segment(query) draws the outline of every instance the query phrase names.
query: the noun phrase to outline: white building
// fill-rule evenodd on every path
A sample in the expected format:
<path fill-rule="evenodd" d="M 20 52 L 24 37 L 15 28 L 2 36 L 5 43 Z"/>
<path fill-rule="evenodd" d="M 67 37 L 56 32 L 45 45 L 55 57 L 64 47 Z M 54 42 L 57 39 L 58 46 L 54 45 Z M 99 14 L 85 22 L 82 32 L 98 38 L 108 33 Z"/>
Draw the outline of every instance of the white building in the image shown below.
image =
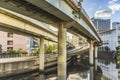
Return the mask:
<path fill-rule="evenodd" d="M 120 74 L 119 73 L 119 69 L 116 69 L 116 64 L 111 62 L 109 64 L 105 64 L 105 61 L 100 61 L 99 59 L 98 66 L 100 67 L 102 71 L 103 76 L 101 77 L 104 78 L 100 80 L 120 80 L 119 76 Z"/>
<path fill-rule="evenodd" d="M 117 46 L 120 46 L 120 25 L 119 24 L 117 25 L 112 26 L 114 27 L 114 28 L 110 30 L 102 32 L 99 33 L 101 38 L 103 42 L 103 44 L 100 48 L 100 49 L 104 49 L 105 46 L 108 46 L 111 50 L 115 50 Z"/>
<path fill-rule="evenodd" d="M 120 27 L 120 22 L 113 22 L 112 25 L 112 29 L 116 29 L 116 27 Z"/>

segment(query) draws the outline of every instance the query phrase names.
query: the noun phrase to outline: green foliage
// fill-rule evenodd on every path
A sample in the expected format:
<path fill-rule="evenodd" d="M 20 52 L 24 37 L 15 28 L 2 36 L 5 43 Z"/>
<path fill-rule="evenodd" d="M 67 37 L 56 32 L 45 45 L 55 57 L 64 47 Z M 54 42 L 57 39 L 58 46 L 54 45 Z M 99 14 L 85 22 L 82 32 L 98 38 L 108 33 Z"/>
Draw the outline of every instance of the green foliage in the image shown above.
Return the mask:
<path fill-rule="evenodd" d="M 19 48 L 17 52 L 20 54 L 22 54 L 23 53 L 23 49 L 21 48 Z"/>
<path fill-rule="evenodd" d="M 107 46 L 105 46 L 105 50 L 106 52 L 110 52 L 110 48 Z"/>
<path fill-rule="evenodd" d="M 37 48 L 33 51 L 33 55 L 38 55 L 40 50 L 41 49 Z"/>
<path fill-rule="evenodd" d="M 120 68 L 120 46 L 116 47 L 117 60 L 116 61 L 117 64 L 117 68 Z"/>
<path fill-rule="evenodd" d="M 56 53 L 55 47 L 53 45 L 49 45 L 49 47 L 48 45 L 45 52 L 48 53 Z"/>
<path fill-rule="evenodd" d="M 110 63 L 110 61 L 105 61 L 105 65 L 109 65 Z"/>
<path fill-rule="evenodd" d="M 120 46 L 116 47 L 116 53 L 119 54 L 120 54 Z"/>
<path fill-rule="evenodd" d="M 10 54 L 16 54 L 16 51 L 12 50 L 8 50 L 7 53 L 8 54 L 12 55 Z"/>
<path fill-rule="evenodd" d="M 2 51 L 2 45 L 0 43 L 0 54 Z"/>

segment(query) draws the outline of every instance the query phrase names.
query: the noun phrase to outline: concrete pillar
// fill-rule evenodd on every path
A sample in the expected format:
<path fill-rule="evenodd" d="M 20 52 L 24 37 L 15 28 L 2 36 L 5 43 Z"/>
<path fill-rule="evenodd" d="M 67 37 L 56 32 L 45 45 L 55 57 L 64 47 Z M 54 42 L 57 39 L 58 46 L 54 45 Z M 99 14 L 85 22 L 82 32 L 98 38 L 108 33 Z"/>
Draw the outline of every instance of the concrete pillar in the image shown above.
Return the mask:
<path fill-rule="evenodd" d="M 23 62 L 19 62 L 18 65 L 18 69 L 22 69 L 23 67 Z"/>
<path fill-rule="evenodd" d="M 95 46 L 95 69 L 97 72 L 97 56 L 98 52 L 97 54 L 98 50 L 98 48 L 99 47 Z"/>
<path fill-rule="evenodd" d="M 59 27 L 58 34 L 58 80 L 66 80 L 66 59 L 67 61 L 66 57 L 67 59 L 66 54 L 66 28 L 64 28 L 64 24 L 62 22 Z"/>
<path fill-rule="evenodd" d="M 39 74 L 39 79 L 37 80 L 41 79 L 39 80 L 45 80 L 45 78 L 44 74 Z"/>
<path fill-rule="evenodd" d="M 4 65 L 5 69 L 4 67 L 5 70 L 3 70 L 7 72 L 8 70 L 8 72 L 12 71 L 12 63 L 7 63 L 5 64 Z"/>
<path fill-rule="evenodd" d="M 4 67 L 5 69 L 4 63 L 0 63 L 0 73 L 4 72 Z"/>
<path fill-rule="evenodd" d="M 90 66 L 90 80 L 94 80 L 94 67 L 92 66 Z"/>
<path fill-rule="evenodd" d="M 22 63 L 24 63 L 24 68 L 28 68 L 28 62 L 26 61 Z M 17 63 L 16 62 L 16 64 L 17 64 Z"/>
<path fill-rule="evenodd" d="M 94 43 L 91 39 L 90 43 L 89 52 L 89 64 L 92 65 L 93 65 L 94 61 L 93 54 L 93 43 Z"/>
<path fill-rule="evenodd" d="M 45 50 L 44 49 L 44 38 L 42 36 L 40 39 L 40 47 L 39 60 L 39 70 L 42 72 L 44 72 L 44 57 L 45 59 L 44 54 Z"/>

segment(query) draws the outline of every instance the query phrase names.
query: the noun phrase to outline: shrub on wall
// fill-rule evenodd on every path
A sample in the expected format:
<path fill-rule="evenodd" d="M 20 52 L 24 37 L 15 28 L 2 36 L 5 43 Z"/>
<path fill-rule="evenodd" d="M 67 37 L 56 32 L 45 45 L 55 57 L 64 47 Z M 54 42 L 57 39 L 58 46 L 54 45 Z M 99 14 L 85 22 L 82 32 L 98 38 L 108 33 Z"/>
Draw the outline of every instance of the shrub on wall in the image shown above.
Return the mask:
<path fill-rule="evenodd" d="M 116 48 L 116 53 L 115 57 L 117 65 L 116 64 L 117 68 L 120 68 L 120 46 L 119 46 L 117 47 Z"/>
<path fill-rule="evenodd" d="M 12 50 L 8 50 L 7 53 L 8 54 L 12 55 L 10 54 L 16 54 L 16 51 Z"/>
<path fill-rule="evenodd" d="M 0 53 L 2 53 L 2 45 L 0 43 Z"/>
<path fill-rule="evenodd" d="M 19 48 L 17 52 L 20 54 L 22 54 L 23 53 L 23 49 L 21 48 Z"/>
<path fill-rule="evenodd" d="M 37 48 L 33 51 L 33 55 L 39 55 L 39 50 L 41 49 Z"/>
<path fill-rule="evenodd" d="M 56 51 L 57 51 L 53 45 L 49 45 L 49 47 L 48 45 L 45 51 L 45 53 L 48 53 L 46 54 L 51 53 L 56 53 Z"/>

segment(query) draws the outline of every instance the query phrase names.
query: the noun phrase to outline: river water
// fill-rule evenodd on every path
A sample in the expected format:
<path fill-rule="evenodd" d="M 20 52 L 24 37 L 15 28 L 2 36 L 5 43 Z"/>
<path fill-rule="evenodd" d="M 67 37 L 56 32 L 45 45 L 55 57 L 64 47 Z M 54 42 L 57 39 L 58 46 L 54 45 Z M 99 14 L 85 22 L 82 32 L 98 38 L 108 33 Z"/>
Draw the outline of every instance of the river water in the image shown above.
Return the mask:
<path fill-rule="evenodd" d="M 98 70 L 100 71 L 95 72 L 94 67 L 91 67 L 81 63 L 81 62 L 74 65 L 70 65 L 66 68 L 68 68 L 67 71 L 67 80 L 120 80 L 120 69 L 117 69 L 116 66 L 115 62 L 108 61 L 98 60 L 98 67 L 99 65 Z M 37 70 L 32 72 L 16 75 L 14 76 L 4 77 L 6 78 L 0 78 L 0 80 L 57 80 L 56 74 L 57 72 L 56 70 L 48 73 L 42 74 L 40 74 Z"/>

